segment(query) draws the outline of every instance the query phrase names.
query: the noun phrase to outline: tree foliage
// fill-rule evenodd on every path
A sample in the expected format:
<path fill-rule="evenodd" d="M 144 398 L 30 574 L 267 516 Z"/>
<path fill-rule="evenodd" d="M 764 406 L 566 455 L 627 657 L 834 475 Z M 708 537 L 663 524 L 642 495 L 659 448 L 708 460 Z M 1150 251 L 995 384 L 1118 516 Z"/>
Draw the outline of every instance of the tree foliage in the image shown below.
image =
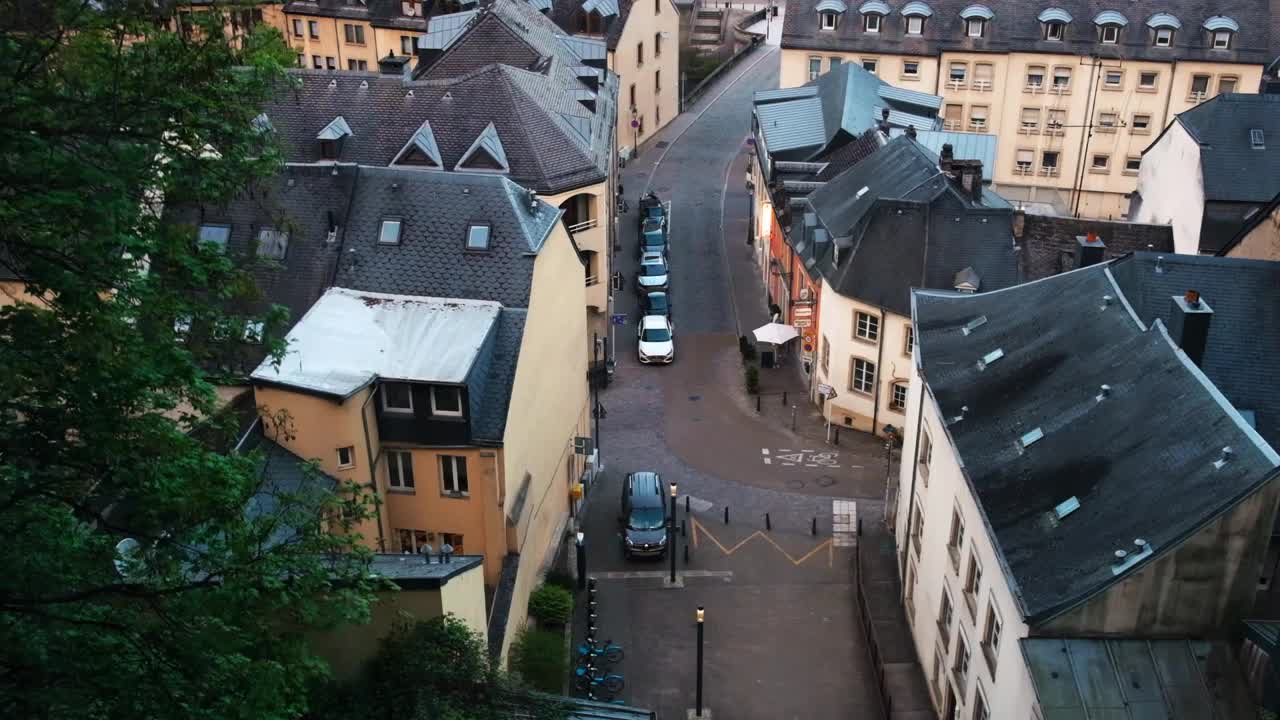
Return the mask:
<path fill-rule="evenodd" d="M 171 33 L 168 3 L 143 0 L 0 0 L 0 268 L 17 277 L 38 301 L 0 308 L 0 641 L 0 716 L 31 718 L 286 718 L 305 712 L 308 687 L 326 671 L 303 642 L 308 629 L 366 617 L 371 594 L 364 575 L 368 556 L 348 536 L 328 532 L 363 517 L 363 506 L 340 507 L 333 493 L 296 493 L 264 487 L 261 456 L 220 452 L 234 424 L 218 407 L 199 355 L 175 336 L 175 317 L 201 318 L 212 328 L 228 323 L 223 307 L 254 290 L 252 280 L 220 254 L 197 244 L 193 229 L 165 225 L 161 208 L 175 204 L 223 202 L 280 166 L 274 139 L 253 123 L 291 58 L 278 33 L 264 28 L 233 42 L 215 13 L 195 14 L 190 33 Z M 267 492 L 275 512 L 254 518 L 244 508 Z M 138 549 L 122 558 L 115 546 L 128 537 Z"/>

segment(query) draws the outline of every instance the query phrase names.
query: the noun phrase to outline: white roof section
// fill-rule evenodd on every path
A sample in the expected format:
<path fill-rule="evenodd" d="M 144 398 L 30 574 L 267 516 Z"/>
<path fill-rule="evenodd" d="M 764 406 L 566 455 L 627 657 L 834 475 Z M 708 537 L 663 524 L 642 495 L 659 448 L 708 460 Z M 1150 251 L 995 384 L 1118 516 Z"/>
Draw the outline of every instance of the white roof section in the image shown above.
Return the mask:
<path fill-rule="evenodd" d="M 1240 28 L 1239 24 L 1230 17 L 1222 16 L 1214 16 L 1207 19 L 1202 26 L 1209 31 L 1227 30 L 1233 32 L 1239 32 Z"/>
<path fill-rule="evenodd" d="M 821 0 L 816 7 L 816 12 L 833 12 L 842 14 L 848 11 L 847 5 L 841 0 Z"/>
<path fill-rule="evenodd" d="M 1178 18 L 1168 13 L 1161 12 L 1153 15 L 1149 18 L 1146 24 L 1152 28 L 1170 28 L 1175 30 L 1180 29 L 1182 25 Z"/>
<path fill-rule="evenodd" d="M 419 38 L 418 46 L 423 49 L 446 49 L 464 31 L 470 22 L 477 14 L 479 10 L 468 10 L 460 12 L 435 16 L 428 21 L 427 33 Z"/>
<path fill-rule="evenodd" d="M 994 12 L 984 5 L 976 4 L 967 7 L 961 11 L 960 16 L 965 19 L 982 18 L 980 19 L 991 20 L 994 18 Z"/>
<path fill-rule="evenodd" d="M 930 17 L 933 13 L 932 9 L 924 2 L 917 0 L 913 0 L 902 7 L 900 11 L 903 16 L 911 16 Z"/>
<path fill-rule="evenodd" d="M 252 380 L 286 385 L 304 390 L 346 397 L 377 379 L 443 383 L 463 383 L 499 315 L 502 304 L 490 301 L 435 298 L 365 292 L 333 287 L 322 296 L 287 335 L 288 350 L 277 368 L 268 358 L 252 373 Z"/>
<path fill-rule="evenodd" d="M 1094 23 L 1099 26 L 1106 25 L 1116 25 L 1122 27 L 1127 26 L 1128 20 L 1124 15 L 1119 12 L 1110 10 L 1106 10 L 1099 13 L 1094 19 Z"/>
<path fill-rule="evenodd" d="M 344 117 L 338 116 L 317 134 L 317 140 L 337 140 L 343 137 L 353 135 L 353 132 Z"/>

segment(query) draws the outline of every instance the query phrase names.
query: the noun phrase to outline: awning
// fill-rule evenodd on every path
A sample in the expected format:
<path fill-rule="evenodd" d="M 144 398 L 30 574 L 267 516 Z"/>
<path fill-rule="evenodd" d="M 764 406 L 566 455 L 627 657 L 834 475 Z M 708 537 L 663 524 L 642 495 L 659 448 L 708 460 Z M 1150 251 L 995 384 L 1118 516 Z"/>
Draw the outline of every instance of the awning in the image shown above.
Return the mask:
<path fill-rule="evenodd" d="M 757 341 L 777 345 L 783 344 L 799 336 L 799 332 L 792 326 L 779 323 L 770 323 L 756 329 L 752 332 Z"/>

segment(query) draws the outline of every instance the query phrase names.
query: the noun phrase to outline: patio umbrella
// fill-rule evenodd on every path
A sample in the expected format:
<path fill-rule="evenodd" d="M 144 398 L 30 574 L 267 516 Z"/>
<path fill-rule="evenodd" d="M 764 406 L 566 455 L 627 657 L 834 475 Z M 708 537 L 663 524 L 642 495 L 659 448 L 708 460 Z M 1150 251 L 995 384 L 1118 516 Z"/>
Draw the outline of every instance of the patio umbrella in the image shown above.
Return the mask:
<path fill-rule="evenodd" d="M 785 343 L 799 336 L 798 332 L 793 326 L 777 323 L 770 323 L 754 330 L 753 333 L 757 341 L 777 345 Z"/>

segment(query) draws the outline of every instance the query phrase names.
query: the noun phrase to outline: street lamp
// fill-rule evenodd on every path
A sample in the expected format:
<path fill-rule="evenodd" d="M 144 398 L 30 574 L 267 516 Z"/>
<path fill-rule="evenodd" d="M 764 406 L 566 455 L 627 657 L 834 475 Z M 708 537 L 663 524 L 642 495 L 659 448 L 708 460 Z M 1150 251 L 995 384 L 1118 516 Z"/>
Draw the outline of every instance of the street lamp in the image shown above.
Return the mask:
<path fill-rule="evenodd" d="M 579 590 L 585 590 L 587 581 L 585 547 L 584 542 L 585 536 L 583 532 L 579 531 L 576 534 L 577 569 L 578 575 L 577 586 Z"/>
<path fill-rule="evenodd" d="M 675 536 L 678 491 L 676 482 L 670 482 L 670 517 L 668 537 L 668 546 L 667 550 L 670 557 L 670 580 L 673 585 L 676 581 L 676 567 Z"/>
<path fill-rule="evenodd" d="M 703 655 L 704 633 L 704 618 L 705 612 L 703 606 L 698 606 L 696 610 L 697 643 L 696 660 L 697 664 L 696 673 L 696 690 L 695 717 L 702 717 L 703 701 Z"/>

